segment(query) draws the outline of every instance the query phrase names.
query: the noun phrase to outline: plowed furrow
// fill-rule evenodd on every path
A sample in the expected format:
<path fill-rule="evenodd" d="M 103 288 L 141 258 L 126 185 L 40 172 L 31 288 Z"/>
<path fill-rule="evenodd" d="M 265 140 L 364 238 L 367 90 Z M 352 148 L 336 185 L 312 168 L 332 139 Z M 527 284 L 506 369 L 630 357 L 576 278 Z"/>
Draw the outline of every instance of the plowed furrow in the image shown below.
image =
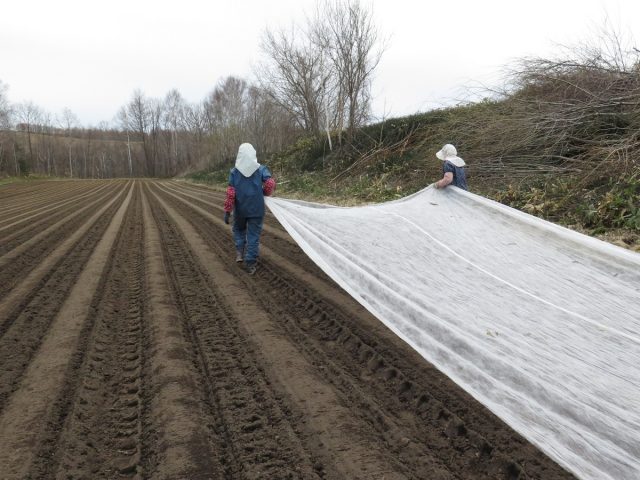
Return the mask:
<path fill-rule="evenodd" d="M 26 215 L 32 211 L 39 211 L 46 208 L 51 205 L 68 198 L 78 193 L 86 192 L 91 190 L 95 187 L 83 183 L 79 183 L 67 189 L 62 189 L 63 185 L 58 185 L 53 189 L 47 189 L 16 198 L 14 202 L 4 204 L 2 209 L 0 209 L 0 224 L 2 227 L 9 218 L 18 218 Z"/>
<path fill-rule="evenodd" d="M 98 207 L 114 193 L 110 190 L 86 203 L 75 211 L 41 231 L 35 236 L 25 237 L 21 235 L 7 244 L 0 247 L 0 254 L 5 253 L 0 259 L 0 300 L 41 261 L 50 253 L 67 237 L 81 226 L 94 212 L 94 207 Z"/>
<path fill-rule="evenodd" d="M 27 185 L 18 183 L 14 183 L 5 185 L 0 188 L 0 200 L 7 202 L 11 202 L 14 197 L 24 196 L 28 197 L 32 193 L 36 194 L 44 190 L 55 189 L 59 187 L 55 183 L 42 181 L 40 182 L 31 182 Z"/>
<path fill-rule="evenodd" d="M 351 319 L 332 307 L 302 284 L 297 282 L 276 266 L 266 261 L 257 278 L 258 282 L 251 286 L 254 293 L 265 302 L 269 300 L 263 293 L 267 288 L 280 292 L 287 300 L 286 305 L 280 306 L 270 303 L 267 307 L 281 322 L 283 328 L 300 347 L 307 357 L 316 361 L 324 367 L 320 370 L 326 379 L 334 384 L 348 403 L 359 406 L 358 412 L 386 441 L 390 449 L 406 464 L 412 465 L 414 470 L 422 475 L 437 471 L 440 478 L 484 478 L 488 475 L 498 478 L 509 478 L 506 472 L 513 460 L 496 452 L 489 460 L 488 455 L 494 448 L 480 435 L 472 431 L 439 400 L 430 395 L 424 385 L 417 383 L 391 361 L 392 356 L 375 343 L 367 342 L 369 336 L 359 336 L 351 326 Z M 452 448 L 459 452 L 455 459 L 450 458 Z M 395 413 L 402 412 L 402 417 Z"/>
<path fill-rule="evenodd" d="M 200 196 L 188 193 L 172 184 L 162 183 L 161 188 L 172 195 L 177 196 L 190 203 L 213 213 L 217 213 L 216 217 L 221 219 L 223 215 L 223 209 L 224 197 L 217 202 L 215 198 L 207 200 L 200 198 Z M 284 231 L 272 215 L 266 214 L 263 228 L 263 233 L 282 240 L 288 245 L 296 246 L 289 235 Z M 303 254 L 305 259 L 307 257 Z M 317 271 L 320 272 L 319 268 Z"/>
<path fill-rule="evenodd" d="M 309 459 L 304 456 L 296 443 L 294 434 L 256 357 L 253 346 L 239 329 L 236 321 L 228 312 L 218 297 L 213 281 L 201 268 L 191 253 L 188 245 L 164 212 L 154 201 L 152 208 L 156 221 L 159 225 L 171 275 L 171 284 L 178 306 L 189 323 L 189 327 L 202 362 L 201 370 L 209 387 L 212 405 L 219 423 L 216 427 L 221 434 L 220 445 L 225 476 L 232 478 L 309 478 L 313 471 Z"/>
<path fill-rule="evenodd" d="M 39 465 L 50 460 L 46 454 L 53 447 L 57 435 L 69 409 L 69 403 L 74 394 L 77 378 L 73 375 L 84 356 L 88 336 L 94 321 L 94 313 L 105 288 L 105 272 L 109 270 L 112 248 L 119 234 L 123 219 L 131 198 L 131 188 L 109 224 L 51 325 L 37 352 L 29 363 L 17 389 L 7 401 L 0 415 L 0 478 L 33 478 L 41 475 Z"/>
<path fill-rule="evenodd" d="M 252 277 L 236 261 L 230 227 L 221 221 L 225 192 L 177 181 L 42 181 L 0 186 L 0 479 L 281 479 L 409 479 L 556 480 L 573 478 L 417 354 L 315 265 L 268 212 L 265 219 L 258 270 Z"/>
<path fill-rule="evenodd" d="M 21 236 L 23 244 L 18 244 L 11 247 L 4 241 L 0 244 L 0 265 L 4 265 L 15 258 L 29 248 L 34 244 L 39 242 L 49 234 L 64 223 L 64 219 L 57 222 L 53 221 L 49 222 L 46 227 L 42 228 L 33 235 L 29 236 L 22 235 L 21 227 L 10 228 L 1 235 L 13 235 L 17 234 Z M 91 196 L 87 201 L 77 201 L 75 212 L 72 209 L 68 218 L 70 219 L 86 208 L 89 203 L 94 202 L 101 196 L 107 195 L 109 191 L 114 191 L 108 188 Z"/>
<path fill-rule="evenodd" d="M 190 194 L 216 208 L 216 210 L 222 212 L 226 194 L 222 191 L 206 187 L 201 187 L 185 182 L 179 182 L 173 181 L 162 184 L 173 187 L 177 191 Z M 273 227 L 279 230 L 283 230 L 278 221 L 272 215 L 271 216 L 267 208 L 267 214 L 265 217 L 265 224 Z"/>
<path fill-rule="evenodd" d="M 0 336 L 4 333 L 9 326 L 48 280 L 55 270 L 57 265 L 73 250 L 77 243 L 82 239 L 113 203 L 117 201 L 126 189 L 126 184 L 120 184 L 111 197 L 106 199 L 96 211 L 76 230 L 66 237 L 35 266 L 24 276 L 16 280 L 15 286 L 5 297 L 0 300 L 0 319 L 4 319 L 0 323 Z"/>
<path fill-rule="evenodd" d="M 302 423 L 294 423 L 295 429 L 307 451 L 313 451 L 316 457 L 316 471 L 328 478 L 406 478 L 410 471 L 376 439 L 372 438 L 370 428 L 360 420 L 352 405 L 341 403 L 333 388 L 324 381 L 320 381 L 312 371 L 317 362 L 301 357 L 294 344 L 284 339 L 283 333 L 278 331 L 276 321 L 265 314 L 264 306 L 249 295 L 241 278 L 246 280 L 247 275 L 234 265 L 228 270 L 215 251 L 206 246 L 198 232 L 182 218 L 190 217 L 188 206 L 183 211 L 176 208 L 184 205 L 166 192 L 160 191 L 162 197 L 173 205 L 165 207 L 197 253 L 201 265 L 205 265 L 211 278 L 219 278 L 224 288 L 223 295 L 248 336 L 256 343 L 269 366 L 269 377 L 290 395 L 286 409 L 296 413 L 294 417 L 303 418 Z M 198 219 L 205 230 L 212 226 Z"/>
<path fill-rule="evenodd" d="M 510 472 L 542 472 L 543 478 L 570 478 L 569 474 L 552 462 L 539 451 L 421 358 L 367 312 L 345 295 L 340 288 L 315 265 L 288 235 L 273 234 L 276 229 L 264 228 L 262 243 L 265 247 L 265 260 L 268 266 L 280 270 L 279 278 L 286 279 L 289 289 L 302 294 L 301 298 L 306 300 L 315 296 L 318 300 L 309 307 L 315 318 L 311 323 L 317 328 L 307 333 L 308 325 L 303 325 L 302 340 L 315 331 L 319 338 L 327 338 L 332 345 L 336 337 L 355 339 L 345 344 L 352 350 L 354 342 L 359 346 L 344 359 L 344 365 L 351 365 L 354 358 L 360 358 L 359 368 L 366 372 L 371 368 L 380 373 L 370 378 L 365 372 L 368 383 L 382 382 L 376 392 L 369 392 L 381 398 L 382 392 L 390 392 L 395 403 L 394 409 L 413 411 L 414 415 L 425 417 L 421 411 L 427 403 L 436 417 L 436 421 L 426 418 L 421 421 L 425 428 L 434 423 L 435 432 L 455 432 L 458 424 L 460 431 L 467 432 L 461 440 L 473 444 L 476 452 L 480 452 L 479 459 L 484 465 L 480 470 Z M 209 211 L 212 207 L 221 212 L 225 194 L 212 191 L 211 198 L 214 203 L 195 200 L 185 195 L 184 199 L 195 205 L 204 205 Z M 304 319 L 304 312 L 298 308 L 291 318 Z M 393 395 L 397 388 L 402 392 L 409 384 L 413 387 L 402 395 Z M 321 318 L 332 323 L 318 322 L 317 312 L 322 312 Z M 443 458 L 447 456 L 447 445 L 443 445 Z M 392 385 L 388 385 L 387 376 L 393 377 Z M 277 222 L 269 213 L 265 219 Z M 327 295 L 328 285 L 334 292 Z M 333 358 L 336 353 L 330 352 L 329 359 Z M 338 354 L 345 353 L 344 349 L 338 349 Z M 492 452 L 489 458 L 484 458 L 488 452 Z M 303 274 L 298 266 L 303 266 Z"/>
<path fill-rule="evenodd" d="M 413 390 L 420 389 L 425 392 L 433 392 L 433 385 L 416 385 L 403 374 L 402 359 L 407 354 L 393 355 L 394 348 L 384 344 L 384 338 L 379 336 L 379 329 L 373 336 L 369 326 L 359 326 L 353 322 L 355 308 L 344 310 L 344 306 L 338 309 L 329 298 L 309 289 L 308 278 L 291 277 L 291 268 L 284 270 L 275 266 L 291 262 L 302 266 L 315 277 L 313 284 L 319 287 L 319 283 L 330 284 L 332 289 L 338 288 L 291 240 L 282 235 L 276 235 L 269 229 L 265 229 L 262 243 L 269 248 L 266 271 L 260 274 L 275 291 L 283 291 L 285 298 L 297 300 L 286 304 L 290 310 L 281 314 L 279 318 L 288 319 L 286 331 L 292 334 L 297 331 L 293 336 L 300 345 L 304 345 L 309 333 L 316 333 L 317 340 L 332 345 L 338 340 L 350 347 L 354 343 L 358 345 L 357 351 L 350 351 L 343 361 L 345 366 L 352 365 L 354 356 L 360 357 L 360 371 L 352 371 L 354 375 L 363 377 L 369 382 L 382 381 L 382 385 L 378 385 L 378 390 L 403 393 L 393 409 L 412 410 L 417 414 L 413 405 L 421 397 Z M 440 443 L 443 450 L 442 458 L 447 459 L 452 441 L 439 442 L 442 431 L 453 431 L 450 423 L 462 424 L 461 420 L 451 411 L 435 411 L 439 420 L 434 431 L 436 443 Z M 467 448 L 471 462 L 474 470 L 480 453 L 494 449 L 486 438 L 470 432 L 475 439 L 475 448 Z M 342 347 L 323 353 L 309 344 L 307 354 L 312 358 L 325 358 L 323 364 L 331 365 L 336 354 L 344 353 Z M 513 460 L 496 453 L 490 466 L 485 466 L 485 470 L 493 471 L 517 468 L 512 466 Z M 444 391 L 440 401 L 429 394 L 434 409 L 443 408 L 443 402 L 454 409 L 456 405 Z M 211 203 L 197 200 L 191 196 L 183 195 L 191 203 L 211 208 Z M 403 367 L 414 379 L 418 377 L 411 367 Z M 348 384 L 342 391 L 353 392 L 358 388 Z M 223 237 L 215 237 L 210 241 L 214 244 L 223 242 Z M 375 406 L 369 409 L 371 419 L 376 419 Z M 377 426 L 388 432 L 390 426 L 381 424 Z M 373 392 L 363 392 L 362 398 L 367 399 Z M 375 372 L 380 370 L 379 375 L 369 375 L 370 368 Z M 270 289 L 263 288 L 257 290 L 258 295 Z M 394 385 L 388 385 L 388 377 L 394 380 Z M 221 212 L 222 207 L 214 204 L 214 208 Z M 434 439 L 423 439 L 419 440 L 433 443 Z M 431 375 L 442 376 L 437 372 L 430 372 Z M 523 444 L 522 439 L 516 437 L 516 441 Z M 465 437 L 461 443 L 470 442 Z M 311 324 L 316 328 L 308 331 Z M 360 315 L 369 316 L 365 311 Z M 468 399 L 460 403 L 466 405 Z M 374 393 L 380 397 L 380 391 Z M 423 397 L 420 403 L 426 403 Z M 274 253 L 280 254 L 274 258 Z M 274 269 L 280 270 L 277 274 Z"/>
<path fill-rule="evenodd" d="M 89 191 L 85 188 L 72 192 L 66 192 L 59 201 L 48 201 L 44 206 L 25 208 L 14 214 L 0 220 L 0 242 L 4 242 L 7 235 L 14 234 L 26 225 L 30 228 L 37 224 L 41 224 L 42 220 L 58 214 L 60 212 L 69 208 L 68 206 L 84 198 L 94 196 L 107 187 L 107 183 L 100 186 Z"/>
<path fill-rule="evenodd" d="M 145 239 L 144 245 L 146 278 L 145 285 L 145 315 L 149 342 L 147 346 L 148 360 L 145 365 L 145 377 L 143 421 L 143 470 L 146 478 L 162 479 L 185 478 L 224 478 L 224 469 L 220 461 L 221 437 L 215 430 L 216 421 L 213 415 L 214 409 L 208 399 L 207 382 L 201 378 L 202 373 L 197 355 L 197 348 L 191 342 L 192 336 L 186 327 L 187 323 L 177 307 L 169 284 L 170 280 L 163 256 L 160 233 L 152 217 L 148 199 L 145 194 L 143 208 Z"/>
<path fill-rule="evenodd" d="M 0 217 L 3 224 L 6 220 L 6 217 L 22 214 L 26 211 L 46 206 L 58 200 L 66 197 L 69 193 L 77 191 L 88 190 L 93 187 L 85 184 L 79 183 L 78 184 L 66 185 L 60 184 L 56 185 L 42 186 L 40 189 L 28 194 L 16 196 L 10 201 L 3 202 L 3 208 L 0 208 Z"/>
<path fill-rule="evenodd" d="M 63 256 L 42 281 L 38 289 L 30 291 L 31 295 L 24 299 L 22 304 L 14 305 L 0 324 L 0 386 L 0 412 L 4 406 L 10 394 L 16 390 L 22 375 L 29 364 L 30 360 L 38 348 L 50 325 L 65 301 L 70 291 L 119 207 L 124 197 L 122 195 L 119 200 L 113 203 L 86 233 L 70 250 L 68 255 Z"/>
<path fill-rule="evenodd" d="M 332 381 L 350 403 L 367 406 L 357 410 L 382 435 L 388 436 L 389 446 L 406 461 L 419 467 L 426 456 L 422 445 L 428 445 L 428 454 L 434 457 L 435 463 L 465 478 L 509 478 L 526 470 L 527 474 L 543 473 L 549 478 L 571 478 L 568 474 L 551 462 L 514 432 L 494 417 L 494 428 L 502 431 L 490 439 L 474 430 L 463 416 L 475 419 L 474 413 L 467 415 L 468 407 L 460 407 L 454 414 L 456 403 L 442 386 L 434 392 L 434 386 L 447 381 L 439 372 L 431 371 L 427 383 L 421 378 L 418 371 L 401 360 L 404 354 L 388 343 L 370 335 L 357 319 L 311 289 L 312 285 L 292 277 L 290 271 L 265 259 L 254 284 L 247 285 L 275 319 L 279 319 L 283 329 L 304 351 L 308 358 L 317 360 L 328 374 L 326 378 Z M 230 255 L 230 248 L 223 245 L 230 242 L 229 235 L 218 228 L 211 228 L 211 219 L 188 207 L 184 203 L 171 200 L 172 204 L 194 227 L 220 255 Z M 280 303 L 272 302 L 268 293 L 276 291 L 288 301 Z M 467 398 L 458 403 L 467 406 L 474 400 Z M 455 458 L 451 458 L 452 449 L 459 453 Z M 374 404 L 370 399 L 382 399 Z M 403 412 L 402 418 L 393 412 Z"/>
<path fill-rule="evenodd" d="M 85 194 L 71 200 L 62 205 L 37 215 L 31 216 L 22 221 L 9 223 L 6 227 L 0 228 L 0 256 L 15 249 L 52 225 L 75 213 L 83 202 L 89 202 L 98 195 L 106 192 L 109 190 L 96 189 L 96 191 Z"/>
<path fill-rule="evenodd" d="M 48 478 L 127 478 L 141 472 L 141 378 L 145 332 L 143 320 L 145 311 L 143 286 L 144 274 L 142 207 L 139 187 L 137 187 L 126 215 L 108 267 L 101 299 L 96 304 L 97 314 L 86 345 L 86 352 L 81 367 L 73 374 L 74 382 L 67 389 L 74 394 L 68 396 L 66 403 L 60 404 L 55 416 L 63 427 L 60 433 L 52 435 L 51 440 L 41 449 L 39 458 L 43 459 L 36 467 L 39 475 Z"/>
<path fill-rule="evenodd" d="M 275 262 L 285 263 L 292 268 L 289 272 L 295 274 L 295 270 L 304 270 L 305 274 L 301 281 L 306 282 L 310 280 L 316 287 L 321 286 L 323 292 L 328 292 L 326 296 L 331 297 L 338 297 L 348 305 L 353 304 L 356 309 L 348 309 L 349 316 L 364 314 L 369 315 L 346 294 L 314 263 L 309 258 L 297 245 L 293 239 L 286 233 L 272 215 L 267 213 L 262 234 L 261 247 L 264 254 Z M 221 197 L 219 202 L 205 201 L 174 188 L 168 188 L 164 182 L 161 187 L 164 191 L 186 203 L 194 206 L 199 213 L 209 212 L 207 218 L 221 225 L 223 197 Z M 381 323 L 373 318 L 373 325 L 377 326 Z M 297 268 L 293 265 L 304 265 L 303 269 Z M 343 309 L 345 304 L 341 303 Z"/>

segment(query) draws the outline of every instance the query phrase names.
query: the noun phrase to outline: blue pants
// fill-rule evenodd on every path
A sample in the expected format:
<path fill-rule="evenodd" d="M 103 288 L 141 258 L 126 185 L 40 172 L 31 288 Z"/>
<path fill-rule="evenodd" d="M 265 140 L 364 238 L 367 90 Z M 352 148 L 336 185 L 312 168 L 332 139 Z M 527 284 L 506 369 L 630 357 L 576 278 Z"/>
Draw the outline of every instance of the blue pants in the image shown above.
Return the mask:
<path fill-rule="evenodd" d="M 236 250 L 240 252 L 244 252 L 244 258 L 246 265 L 251 265 L 256 263 L 259 252 L 259 245 L 260 235 L 262 230 L 264 217 L 251 217 L 247 218 L 234 216 L 233 227 L 233 233 Z"/>

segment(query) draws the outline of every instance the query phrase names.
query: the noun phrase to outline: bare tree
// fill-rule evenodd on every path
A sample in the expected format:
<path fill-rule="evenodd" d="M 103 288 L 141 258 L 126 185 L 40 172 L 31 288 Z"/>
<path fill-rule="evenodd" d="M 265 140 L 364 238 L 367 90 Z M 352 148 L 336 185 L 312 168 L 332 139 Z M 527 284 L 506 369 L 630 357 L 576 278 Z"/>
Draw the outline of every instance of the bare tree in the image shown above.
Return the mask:
<path fill-rule="evenodd" d="M 185 107 L 185 123 L 191 135 L 192 142 L 191 142 L 188 154 L 190 165 L 195 168 L 204 168 L 207 163 L 206 155 L 203 151 L 203 146 L 206 129 L 206 121 L 205 108 L 203 103 L 189 104 Z"/>
<path fill-rule="evenodd" d="M 158 160 L 161 129 L 161 120 L 163 115 L 162 102 L 154 97 L 146 100 L 149 123 L 151 154 L 151 169 L 149 173 L 151 176 L 162 175 L 166 175 L 165 163 L 160 163 Z"/>
<path fill-rule="evenodd" d="M 5 156 L 7 151 L 8 141 L 8 136 L 4 131 L 9 129 L 10 125 L 10 115 L 11 113 L 9 101 L 6 93 L 8 89 L 7 85 L 0 80 L 0 173 L 4 170 L 6 164 L 7 171 L 9 168 L 9 163 L 7 159 L 5 162 Z"/>
<path fill-rule="evenodd" d="M 151 126 L 151 118 L 147 100 L 141 90 L 135 90 L 129 103 L 124 107 L 126 115 L 123 117 L 127 124 L 127 131 L 131 130 L 137 133 L 142 144 L 144 157 L 144 175 L 155 175 L 154 161 L 148 136 Z"/>
<path fill-rule="evenodd" d="M 90 127 L 84 130 L 84 137 L 87 141 L 82 145 L 84 165 L 83 172 L 83 177 L 88 179 L 88 167 L 87 165 L 88 161 L 91 157 L 91 150 L 93 133 L 93 129 Z M 93 168 L 91 175 L 93 179 Z"/>
<path fill-rule="evenodd" d="M 69 175 L 73 179 L 73 168 L 72 145 L 73 142 L 72 137 L 72 131 L 79 126 L 80 123 L 77 116 L 68 108 L 64 108 L 59 119 L 59 123 L 64 132 L 66 139 L 66 146 L 68 155 Z"/>
<path fill-rule="evenodd" d="M 250 86 L 247 92 L 245 126 L 247 136 L 253 143 L 260 156 L 280 150 L 296 136 L 294 120 L 289 113 L 273 101 L 269 95 L 257 86 Z"/>
<path fill-rule="evenodd" d="M 4 130 L 9 128 L 10 120 L 10 116 L 11 110 L 7 95 L 8 86 L 0 80 L 0 130 Z"/>
<path fill-rule="evenodd" d="M 26 133 L 27 139 L 27 143 L 29 154 L 29 168 L 34 168 L 38 167 L 34 163 L 32 135 L 37 128 L 38 124 L 41 120 L 42 114 L 42 110 L 36 105 L 33 102 L 29 101 L 17 105 L 15 109 L 16 119 L 18 121 L 17 130 Z"/>
<path fill-rule="evenodd" d="M 329 57 L 332 69 L 336 76 L 336 107 L 338 130 L 342 131 L 346 120 L 348 137 L 352 138 L 356 128 L 364 124 L 369 119 L 371 92 L 371 79 L 383 52 L 383 46 L 376 50 L 375 48 L 378 42 L 378 33 L 373 21 L 372 11 L 363 6 L 359 0 L 326 0 L 318 8 L 315 20 L 312 25 L 313 39 L 322 51 Z"/>
<path fill-rule="evenodd" d="M 290 32 L 265 30 L 262 40 L 262 49 L 268 59 L 255 72 L 261 87 L 279 105 L 287 110 L 306 132 L 318 134 L 323 128 L 331 142 L 330 130 L 337 129 L 339 134 L 346 128 L 349 138 L 353 137 L 356 128 L 368 121 L 370 112 L 371 84 L 373 73 L 379 62 L 383 51 L 383 46 L 377 49 L 378 33 L 373 21 L 372 11 L 361 4 L 360 0 L 325 0 L 317 6 L 315 16 L 303 27 L 293 26 Z"/>
<path fill-rule="evenodd" d="M 129 176 L 132 177 L 133 175 L 133 166 L 131 150 L 131 145 L 130 132 L 132 129 L 132 124 L 130 121 L 128 113 L 128 108 L 125 106 L 120 109 L 116 117 L 118 122 L 120 126 L 126 133 L 126 142 L 127 150 L 128 168 Z"/>
<path fill-rule="evenodd" d="M 186 102 L 177 89 L 172 89 L 165 97 L 163 105 L 163 115 L 162 122 L 164 131 L 169 133 L 168 137 L 169 141 L 167 144 L 167 158 L 170 164 L 169 167 L 171 174 L 175 175 L 179 169 L 180 161 L 179 132 L 184 129 L 184 119 Z"/>
<path fill-rule="evenodd" d="M 208 132 L 212 137 L 213 148 L 219 152 L 218 156 L 221 160 L 228 158 L 235 154 L 238 145 L 244 141 L 251 141 L 246 136 L 245 127 L 247 112 L 248 85 L 246 80 L 234 76 L 230 76 L 221 80 L 215 88 L 203 103 Z"/>
<path fill-rule="evenodd" d="M 323 101 L 323 96 L 326 92 L 326 84 L 330 74 L 321 49 L 312 41 L 308 33 L 294 26 L 289 34 L 284 31 L 274 32 L 267 29 L 262 40 L 262 50 L 268 58 L 267 62 L 257 67 L 256 75 L 262 89 L 269 94 L 273 101 L 289 112 L 301 128 L 310 133 L 316 134 L 320 133 Z"/>
<path fill-rule="evenodd" d="M 42 147 L 37 154 L 42 157 L 41 163 L 46 166 L 46 171 L 47 175 L 56 174 L 55 151 L 55 137 L 54 139 L 55 132 L 53 124 L 53 118 L 51 114 L 47 112 L 43 112 L 41 118 L 39 132 L 40 142 Z"/>

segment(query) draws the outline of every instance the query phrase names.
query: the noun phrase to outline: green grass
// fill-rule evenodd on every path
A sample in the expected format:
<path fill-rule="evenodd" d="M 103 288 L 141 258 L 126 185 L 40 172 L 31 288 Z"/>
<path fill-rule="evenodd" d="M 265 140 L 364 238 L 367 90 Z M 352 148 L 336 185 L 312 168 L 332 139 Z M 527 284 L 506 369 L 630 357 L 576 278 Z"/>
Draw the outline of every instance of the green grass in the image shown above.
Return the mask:
<path fill-rule="evenodd" d="M 16 176 L 0 177 L 0 185 L 4 185 L 14 183 L 19 183 L 35 181 L 56 180 L 60 180 L 65 178 L 59 177 L 46 176 L 32 175 L 26 176 Z"/>
<path fill-rule="evenodd" d="M 187 175 L 185 178 L 194 182 L 203 184 L 212 185 L 222 185 L 226 184 L 228 173 L 228 169 L 224 170 L 219 170 L 205 171 L 195 172 Z"/>

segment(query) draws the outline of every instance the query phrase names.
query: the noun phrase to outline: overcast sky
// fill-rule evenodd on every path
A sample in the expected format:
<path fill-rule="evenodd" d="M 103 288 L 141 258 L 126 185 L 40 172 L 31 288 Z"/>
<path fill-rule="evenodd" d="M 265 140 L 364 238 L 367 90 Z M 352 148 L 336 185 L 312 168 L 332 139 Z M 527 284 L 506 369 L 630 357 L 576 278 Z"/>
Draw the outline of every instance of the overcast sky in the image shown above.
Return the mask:
<path fill-rule="evenodd" d="M 251 79 L 252 66 L 261 59 L 260 38 L 266 27 L 277 28 L 303 19 L 315 6 L 316 0 L 117 0 L 103 1 L 81 0 L 11 0 L 0 4 L 0 80 L 9 86 L 8 95 L 11 102 L 31 101 L 55 115 L 69 107 L 85 125 L 112 120 L 119 108 L 128 101 L 137 87 L 150 96 L 163 97 L 169 89 L 177 88 L 189 102 L 200 102 L 222 77 L 236 75 Z M 377 117 L 403 115 L 447 105 L 464 97 L 464 87 L 478 83 L 497 84 L 503 68 L 517 58 L 525 56 L 552 56 L 558 49 L 557 44 L 570 45 L 593 38 L 608 16 L 610 25 L 628 38 L 640 40 L 640 0 L 440 0 L 374 0 L 371 4 L 380 35 L 388 41 L 373 84 L 374 112 Z"/>

